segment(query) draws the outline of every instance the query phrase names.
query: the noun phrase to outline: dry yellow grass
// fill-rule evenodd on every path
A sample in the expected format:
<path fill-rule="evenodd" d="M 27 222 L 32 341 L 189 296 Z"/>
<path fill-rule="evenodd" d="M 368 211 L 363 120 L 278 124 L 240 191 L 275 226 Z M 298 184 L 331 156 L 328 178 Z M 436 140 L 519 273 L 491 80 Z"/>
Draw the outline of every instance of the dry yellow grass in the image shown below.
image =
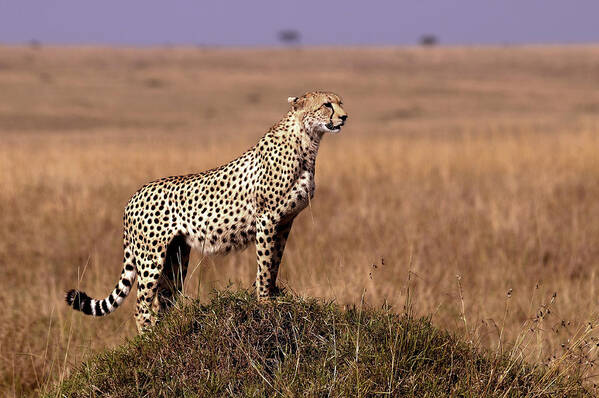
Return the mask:
<path fill-rule="evenodd" d="M 475 342 L 495 350 L 499 341 L 519 342 L 531 361 L 545 361 L 564 352 L 570 337 L 590 323 L 596 326 L 599 247 L 599 47 L 335 49 L 264 50 L 182 49 L 18 48 L 0 47 L 0 316 L 0 395 L 20 396 L 58 380 L 91 351 L 116 344 L 135 333 L 131 297 L 118 312 L 100 320 L 84 317 L 63 304 L 64 289 L 79 286 L 93 296 L 106 296 L 121 271 L 121 213 L 130 195 L 143 183 L 163 176 L 196 172 L 227 162 L 253 144 L 287 109 L 286 97 L 319 87 L 342 94 L 350 119 L 341 135 L 325 137 L 317 164 L 317 192 L 311 207 L 302 213 L 294 226 L 282 266 L 281 283 L 299 294 L 335 298 L 341 303 L 368 302 L 377 306 L 386 300 L 402 309 L 408 285 L 417 314 L 433 313 L 433 323 L 467 335 Z M 252 248 L 241 253 L 214 259 L 192 258 L 186 293 L 205 297 L 209 289 L 232 283 L 250 287 L 255 270 Z M 581 360 L 594 360 L 595 354 L 586 344 Z"/>

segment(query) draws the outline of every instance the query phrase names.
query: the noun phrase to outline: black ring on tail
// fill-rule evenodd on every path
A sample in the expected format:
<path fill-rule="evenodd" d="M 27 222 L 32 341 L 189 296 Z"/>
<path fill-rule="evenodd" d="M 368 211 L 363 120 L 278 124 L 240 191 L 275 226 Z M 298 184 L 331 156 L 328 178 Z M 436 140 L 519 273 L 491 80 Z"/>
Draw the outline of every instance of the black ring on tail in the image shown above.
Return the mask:
<path fill-rule="evenodd" d="M 89 297 L 85 292 L 81 292 L 77 290 L 72 289 L 67 292 L 65 297 L 66 303 L 74 309 L 82 312 L 87 315 L 92 315 L 92 309 L 91 304 L 92 298 Z"/>

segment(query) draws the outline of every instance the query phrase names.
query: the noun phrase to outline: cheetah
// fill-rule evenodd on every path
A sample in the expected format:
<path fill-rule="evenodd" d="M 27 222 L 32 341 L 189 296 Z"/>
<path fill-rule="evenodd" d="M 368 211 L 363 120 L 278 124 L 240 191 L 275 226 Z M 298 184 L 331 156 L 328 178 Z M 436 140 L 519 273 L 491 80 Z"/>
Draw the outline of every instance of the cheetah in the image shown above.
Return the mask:
<path fill-rule="evenodd" d="M 181 292 L 192 248 L 204 255 L 227 254 L 255 242 L 257 261 L 256 291 L 259 301 L 265 301 L 278 293 L 276 279 L 286 242 L 294 219 L 308 204 L 313 197 L 315 188 L 314 177 L 316 156 L 324 133 L 338 133 L 348 117 L 342 106 L 342 98 L 331 92 L 316 91 L 289 98 L 290 108 L 286 115 L 265 134 L 256 145 L 228 164 L 197 174 L 168 177 L 146 184 L 131 197 L 124 211 L 124 248 L 123 269 L 114 290 L 104 300 L 96 300 L 79 290 L 69 290 L 66 295 L 66 301 L 69 306 L 88 315 L 103 316 L 114 311 L 129 294 L 137 276 L 138 283 L 135 316 L 137 329 L 141 333 L 156 323 L 159 316 L 173 305 L 177 294 Z"/>

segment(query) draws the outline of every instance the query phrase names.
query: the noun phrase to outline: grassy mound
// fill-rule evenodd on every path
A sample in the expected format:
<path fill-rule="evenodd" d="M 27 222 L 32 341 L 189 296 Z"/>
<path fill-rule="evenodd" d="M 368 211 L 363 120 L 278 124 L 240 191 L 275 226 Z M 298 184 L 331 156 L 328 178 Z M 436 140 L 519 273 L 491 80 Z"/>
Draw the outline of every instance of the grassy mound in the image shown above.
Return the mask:
<path fill-rule="evenodd" d="M 276 303 L 260 305 L 250 292 L 215 292 L 211 304 L 205 305 L 189 300 L 176 308 L 151 332 L 127 342 L 116 349 L 104 352 L 90 359 L 60 385 L 52 396 L 85 397 L 105 396 L 118 397 L 149 396 L 154 397 L 193 396 L 212 397 L 235 396 L 391 396 L 414 397 L 477 396 L 533 396 L 544 397 L 567 396 L 587 396 L 579 378 L 558 376 L 556 371 L 528 365 L 481 352 L 455 337 L 432 326 L 428 319 L 415 319 L 405 315 L 398 315 L 389 309 L 353 308 L 344 310 L 332 303 L 283 295 Z"/>

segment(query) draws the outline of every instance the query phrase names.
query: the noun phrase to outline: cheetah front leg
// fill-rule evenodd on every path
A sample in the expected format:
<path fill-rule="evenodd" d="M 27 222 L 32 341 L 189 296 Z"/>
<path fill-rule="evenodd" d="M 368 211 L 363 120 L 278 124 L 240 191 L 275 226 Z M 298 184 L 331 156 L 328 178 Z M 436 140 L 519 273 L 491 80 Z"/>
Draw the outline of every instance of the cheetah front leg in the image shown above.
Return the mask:
<path fill-rule="evenodd" d="M 268 216 L 263 216 L 258 219 L 256 225 L 256 242 L 257 264 L 258 267 L 256 281 L 257 296 L 260 301 L 263 301 L 270 297 L 274 296 L 278 291 L 276 284 L 276 279 L 286 243 L 292 225 L 293 219 L 285 222 L 277 224 Z"/>

